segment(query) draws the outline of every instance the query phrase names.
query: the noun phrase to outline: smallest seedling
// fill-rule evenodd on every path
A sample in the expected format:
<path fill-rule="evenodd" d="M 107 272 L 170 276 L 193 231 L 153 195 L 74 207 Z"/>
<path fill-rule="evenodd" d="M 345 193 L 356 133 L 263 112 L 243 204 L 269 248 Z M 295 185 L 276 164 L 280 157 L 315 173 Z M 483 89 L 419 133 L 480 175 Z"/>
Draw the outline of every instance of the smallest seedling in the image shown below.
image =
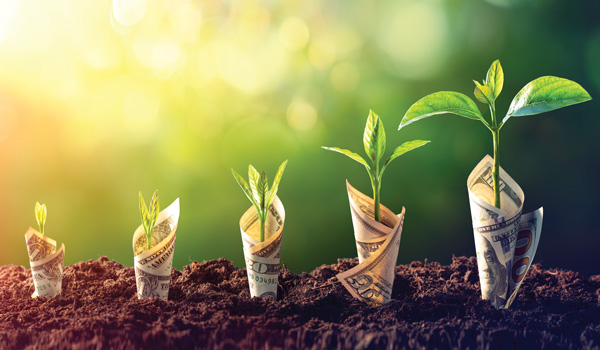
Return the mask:
<path fill-rule="evenodd" d="M 152 197 L 149 209 L 146 205 L 140 190 L 139 195 L 139 204 L 140 212 L 142 223 L 147 240 L 147 249 L 149 250 L 151 247 L 151 240 L 154 226 L 158 218 L 159 208 L 158 190 L 155 190 Z"/>
<path fill-rule="evenodd" d="M 271 188 L 269 190 L 267 176 L 265 172 L 260 173 L 251 165 L 249 165 L 249 180 L 248 182 L 232 168 L 232 174 L 248 198 L 256 208 L 259 217 L 260 237 L 260 242 L 263 242 L 265 238 L 265 225 L 267 218 L 269 208 L 276 195 L 280 181 L 288 161 L 286 159 L 280 166 L 277 172 Z"/>
<path fill-rule="evenodd" d="M 40 203 L 36 201 L 35 207 L 35 211 L 36 221 L 37 221 L 40 233 L 44 234 L 44 230 L 47 214 L 47 209 L 45 204 L 40 204 Z"/>

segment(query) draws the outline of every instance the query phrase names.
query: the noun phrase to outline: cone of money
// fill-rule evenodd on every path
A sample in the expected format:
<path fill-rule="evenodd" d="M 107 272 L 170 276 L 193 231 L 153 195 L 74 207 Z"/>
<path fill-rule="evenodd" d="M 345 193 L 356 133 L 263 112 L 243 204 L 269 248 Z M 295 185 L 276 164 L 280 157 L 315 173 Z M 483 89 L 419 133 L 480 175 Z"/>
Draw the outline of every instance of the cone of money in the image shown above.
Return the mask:
<path fill-rule="evenodd" d="M 250 293 L 251 297 L 271 298 L 276 301 L 277 297 L 278 276 L 280 268 L 280 264 L 281 242 L 285 217 L 285 211 L 282 203 L 276 195 L 270 206 L 265 226 L 265 240 L 261 243 L 258 213 L 254 206 L 250 207 L 245 213 L 240 220 L 240 227 L 242 239 L 244 255 L 247 271 Z"/>
<path fill-rule="evenodd" d="M 45 204 L 36 203 L 35 210 L 36 218 L 41 232 L 30 227 L 26 233 L 25 236 L 31 269 L 35 290 L 31 297 L 48 297 L 60 296 L 62 289 L 62 283 L 65 249 L 64 243 L 57 251 L 57 245 L 56 241 L 48 237 L 43 233 L 46 219 L 47 212 Z"/>
<path fill-rule="evenodd" d="M 151 298 L 156 298 L 167 300 L 168 296 L 176 235 L 177 228 L 180 211 L 179 202 L 177 198 L 171 205 L 159 213 L 157 213 L 155 224 L 150 226 L 152 231 L 149 245 L 143 224 L 138 227 L 133 236 L 134 264 L 138 299 Z"/>
<path fill-rule="evenodd" d="M 388 303 L 391 299 L 396 264 L 405 212 L 405 207 L 400 214 L 396 215 L 387 208 L 381 204 L 381 222 L 374 220 L 374 200 L 366 195 L 358 191 L 347 182 L 347 187 L 353 224 L 359 264 L 350 270 L 340 273 L 336 277 L 355 298 L 380 305 Z"/>
<path fill-rule="evenodd" d="M 543 207 L 523 215 L 524 193 L 516 182 L 500 167 L 501 210 L 495 207 L 492 174 L 494 163 L 493 158 L 487 154 L 471 173 L 468 179 L 468 188 L 480 282 L 482 298 L 491 302 L 495 308 L 507 308 L 512 304 L 532 262 L 539 243 L 541 233 L 543 214 Z"/>

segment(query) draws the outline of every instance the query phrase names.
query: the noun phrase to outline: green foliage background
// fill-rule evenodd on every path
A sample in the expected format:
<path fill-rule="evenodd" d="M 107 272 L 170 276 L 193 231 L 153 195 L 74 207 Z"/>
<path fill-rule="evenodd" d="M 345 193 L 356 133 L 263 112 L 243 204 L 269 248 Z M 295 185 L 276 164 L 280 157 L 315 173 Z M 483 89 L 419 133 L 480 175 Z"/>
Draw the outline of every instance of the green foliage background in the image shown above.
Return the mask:
<path fill-rule="evenodd" d="M 133 62 L 136 35 L 150 35 L 150 30 L 167 32 L 177 41 L 181 34 L 168 32 L 170 27 L 142 24 L 132 32 L 105 34 L 123 59 L 107 69 L 75 65 L 79 93 L 65 98 L 58 95 L 64 79 L 48 84 L 35 72 L 47 62 L 26 66 L 35 54 L 11 47 L 8 39 L 0 49 L 0 101 L 17 114 L 14 131 L 0 140 L 0 232 L 2 239 L 0 264 L 28 264 L 23 235 L 29 226 L 35 226 L 34 205 L 37 200 L 48 205 L 47 234 L 66 245 L 66 264 L 105 255 L 131 267 L 133 263 L 131 240 L 139 221 L 138 194 L 159 189 L 162 208 L 180 197 L 181 213 L 174 262 L 178 269 L 187 263 L 225 257 L 242 267 L 243 257 L 238 221 L 250 204 L 232 177 L 230 169 L 244 169 L 250 164 L 273 175 L 283 160 L 290 159 L 278 193 L 287 210 L 281 258 L 293 272 L 308 271 L 322 264 L 335 263 L 337 258 L 356 257 L 345 180 L 369 195 L 370 182 L 361 165 L 320 148 L 323 144 L 361 151 L 363 127 L 370 108 L 380 116 L 385 124 L 389 150 L 411 139 L 432 140 L 427 146 L 403 156 L 388 167 L 382 186 L 382 203 L 397 213 L 407 207 L 398 263 L 427 259 L 449 264 L 453 255 L 475 255 L 465 179 L 479 160 L 492 151 L 491 134 L 477 123 L 450 115 L 433 117 L 395 132 L 409 105 L 431 92 L 446 90 L 472 94 L 473 79 L 482 80 L 492 60 L 500 58 L 505 74 L 504 90 L 495 106 L 505 112 L 513 96 L 530 80 L 547 74 L 578 81 L 594 98 L 591 102 L 532 117 L 515 118 L 503 128 L 501 165 L 525 190 L 525 212 L 544 206 L 543 233 L 535 261 L 549 267 L 574 269 L 587 274 L 597 274 L 600 234 L 596 223 L 600 190 L 598 144 L 600 85 L 600 3 L 592 1 L 529 0 L 363 1 L 218 2 L 202 1 L 190 3 L 201 9 L 202 21 L 192 38 L 178 45 L 187 58 L 167 79 L 140 63 Z M 271 40 L 288 45 L 275 64 L 273 55 L 217 57 L 214 75 L 208 80 L 201 80 L 202 63 L 197 57 L 210 43 L 241 41 L 239 52 L 258 52 Z M 147 128 L 143 113 L 128 127 L 122 101 L 132 86 L 150 89 L 159 106 L 152 128 Z M 268 23 L 256 40 L 238 38 L 252 32 L 241 24 L 249 16 L 268 14 Z M 250 65 L 251 78 L 239 81 L 222 66 Z M 110 2 L 102 3 L 100 15 L 110 32 Z M 319 47 L 335 51 L 335 57 L 318 55 Z M 78 51 L 66 51 L 53 55 L 66 60 Z M 59 43 L 69 42 L 69 36 L 56 36 Z M 303 28 L 310 34 L 303 40 Z"/>

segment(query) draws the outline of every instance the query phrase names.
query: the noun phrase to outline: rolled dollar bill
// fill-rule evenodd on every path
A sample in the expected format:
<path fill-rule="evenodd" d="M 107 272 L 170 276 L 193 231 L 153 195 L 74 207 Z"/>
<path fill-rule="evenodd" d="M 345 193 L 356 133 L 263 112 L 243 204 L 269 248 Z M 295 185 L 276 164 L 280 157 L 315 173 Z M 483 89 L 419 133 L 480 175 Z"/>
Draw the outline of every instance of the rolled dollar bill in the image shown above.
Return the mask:
<path fill-rule="evenodd" d="M 359 261 L 358 265 L 347 271 L 339 273 L 336 277 L 355 298 L 377 304 L 385 304 L 390 302 L 395 274 L 395 269 L 405 212 L 404 206 L 401 213 L 396 215 L 382 204 L 380 209 L 381 215 L 381 222 L 374 221 L 374 200 L 351 186 L 347 180 L 347 187 Z"/>
<path fill-rule="evenodd" d="M 149 298 L 156 298 L 167 300 L 170 284 L 170 280 L 176 234 L 180 210 L 178 198 L 171 205 L 159 213 L 158 218 L 154 227 L 151 239 L 151 248 L 147 250 L 147 240 L 142 224 L 138 227 L 133 236 L 134 264 L 138 299 Z"/>
<path fill-rule="evenodd" d="M 242 239 L 243 249 L 247 271 L 250 293 L 251 297 L 271 298 L 276 301 L 277 297 L 278 275 L 280 268 L 281 241 L 285 217 L 285 211 L 282 203 L 276 195 L 273 201 L 269 208 L 269 211 L 265 225 L 265 238 L 263 242 L 260 242 L 260 230 L 258 212 L 254 206 L 250 207 L 243 215 L 240 220 L 240 228 Z"/>
<path fill-rule="evenodd" d="M 48 297 L 60 296 L 62 288 L 62 282 L 64 261 L 65 247 L 63 243 L 59 250 L 56 249 L 56 241 L 42 234 L 33 228 L 29 228 L 25 236 L 35 290 L 31 297 Z"/>
<path fill-rule="evenodd" d="M 539 243 L 541 232 L 543 213 L 543 207 L 526 214 L 522 214 L 524 199 L 524 193 L 516 182 L 501 168 L 499 182 L 501 197 L 501 210 L 492 205 L 494 199 L 492 173 L 493 169 L 493 158 L 487 154 L 471 173 L 467 181 L 481 289 L 482 299 L 489 300 L 495 308 L 508 308 L 513 302 L 531 264 Z"/>

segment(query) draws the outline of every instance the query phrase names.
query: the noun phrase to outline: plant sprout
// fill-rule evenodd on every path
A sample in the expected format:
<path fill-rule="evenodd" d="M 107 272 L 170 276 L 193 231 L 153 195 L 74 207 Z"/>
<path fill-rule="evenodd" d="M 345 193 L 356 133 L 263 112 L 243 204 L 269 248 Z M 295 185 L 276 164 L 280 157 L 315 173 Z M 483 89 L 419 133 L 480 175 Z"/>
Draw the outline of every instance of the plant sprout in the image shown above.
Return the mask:
<path fill-rule="evenodd" d="M 430 116 L 438 114 L 449 113 L 480 121 L 491 131 L 493 138 L 494 164 L 492 176 L 493 180 L 494 200 L 495 207 L 500 208 L 499 161 L 499 134 L 501 129 L 510 117 L 533 115 L 592 100 L 590 96 L 578 83 L 565 79 L 553 76 L 545 76 L 535 79 L 524 86 L 513 99 L 507 113 L 501 121 L 497 116 L 495 102 L 503 88 L 504 74 L 498 59 L 492 63 L 482 84 L 476 81 L 474 94 L 477 100 L 489 106 L 491 120 L 485 120 L 474 101 L 466 95 L 456 92 L 443 91 L 431 94 L 421 99 L 411 106 L 401 121 L 399 129 L 411 123 Z"/>
<path fill-rule="evenodd" d="M 43 236 L 44 234 L 44 230 L 47 214 L 47 209 L 45 204 L 41 204 L 38 202 L 36 202 L 35 207 L 35 211 L 36 221 L 37 221 L 40 232 Z"/>
<path fill-rule="evenodd" d="M 260 235 L 260 241 L 263 242 L 265 238 L 265 225 L 267 218 L 270 205 L 275 197 L 284 171 L 288 161 L 286 159 L 279 167 L 271 188 L 269 190 L 267 176 L 264 170 L 261 174 L 251 165 L 249 165 L 248 172 L 249 181 L 248 182 L 232 168 L 232 172 L 234 177 L 250 201 L 255 207 L 257 211 L 259 219 Z"/>
<path fill-rule="evenodd" d="M 140 190 L 139 195 L 139 206 L 142 223 L 143 227 L 147 240 L 147 249 L 149 250 L 151 247 L 151 240 L 154 227 L 158 218 L 159 210 L 159 205 L 158 190 L 155 190 L 152 196 L 149 209 L 146 205 Z"/>
<path fill-rule="evenodd" d="M 384 127 L 380 117 L 371 110 L 370 110 L 363 136 L 363 141 L 365 152 L 371 161 L 371 166 L 359 155 L 348 150 L 335 147 L 323 147 L 321 148 L 343 154 L 365 166 L 370 178 L 372 186 L 374 203 L 374 219 L 381 223 L 380 206 L 380 191 L 383 173 L 390 162 L 407 152 L 413 150 L 426 144 L 431 141 L 415 140 L 405 142 L 396 148 L 393 152 L 382 165 L 380 164 L 386 145 L 386 139 Z"/>

